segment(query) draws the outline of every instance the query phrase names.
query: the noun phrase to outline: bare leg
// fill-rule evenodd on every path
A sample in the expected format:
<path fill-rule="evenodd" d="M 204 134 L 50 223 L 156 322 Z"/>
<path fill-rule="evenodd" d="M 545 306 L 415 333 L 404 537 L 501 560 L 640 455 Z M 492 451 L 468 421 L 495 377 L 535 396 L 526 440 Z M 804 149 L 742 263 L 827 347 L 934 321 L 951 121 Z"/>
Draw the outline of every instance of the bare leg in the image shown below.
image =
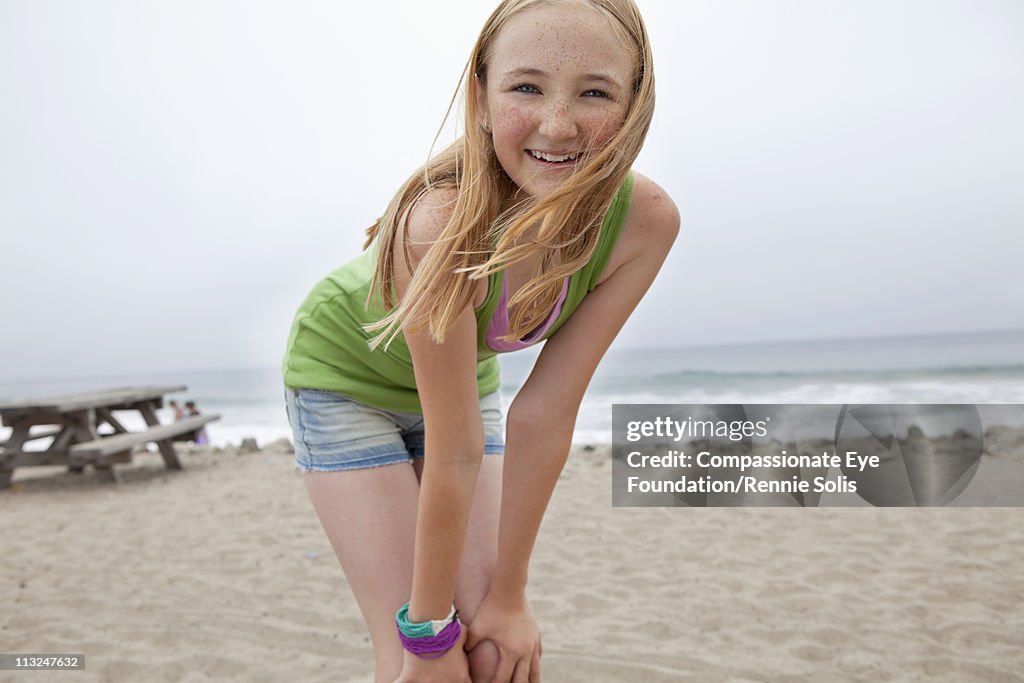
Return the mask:
<path fill-rule="evenodd" d="M 317 514 L 354 594 L 370 633 L 375 653 L 376 683 L 392 683 L 402 670 L 403 650 L 395 632 L 394 615 L 411 594 L 414 541 L 418 499 L 418 479 L 423 460 L 416 460 L 416 468 L 403 464 L 341 472 L 305 472 L 303 479 Z M 497 557 L 497 535 L 500 501 L 502 457 L 484 456 L 474 495 L 456 590 L 455 602 L 464 623 L 470 623 L 489 588 Z M 469 662 L 473 681 L 490 681 L 497 666 L 497 649 L 487 641 L 474 650 Z"/>
<path fill-rule="evenodd" d="M 375 653 L 376 683 L 392 683 L 401 672 L 403 650 L 395 632 L 394 615 L 411 593 L 414 542 L 418 495 L 418 482 L 410 464 L 395 464 L 381 467 L 340 472 L 305 472 L 303 478 L 314 507 L 354 594 L 370 633 Z"/>

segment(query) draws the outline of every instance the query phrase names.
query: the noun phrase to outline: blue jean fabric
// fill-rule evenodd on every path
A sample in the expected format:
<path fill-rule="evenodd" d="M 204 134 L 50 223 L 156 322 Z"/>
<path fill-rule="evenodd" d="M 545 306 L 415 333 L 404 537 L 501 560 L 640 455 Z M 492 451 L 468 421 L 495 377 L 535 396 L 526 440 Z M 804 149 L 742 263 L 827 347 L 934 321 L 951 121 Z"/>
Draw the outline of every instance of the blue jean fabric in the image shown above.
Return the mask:
<path fill-rule="evenodd" d="M 422 414 L 394 412 L 371 406 L 339 393 L 322 390 L 285 388 L 287 416 L 292 429 L 297 466 L 304 471 L 337 471 L 375 467 L 405 462 L 424 455 L 424 426 Z M 497 392 L 479 398 L 485 436 L 485 454 L 504 454 L 504 430 L 500 397 Z"/>

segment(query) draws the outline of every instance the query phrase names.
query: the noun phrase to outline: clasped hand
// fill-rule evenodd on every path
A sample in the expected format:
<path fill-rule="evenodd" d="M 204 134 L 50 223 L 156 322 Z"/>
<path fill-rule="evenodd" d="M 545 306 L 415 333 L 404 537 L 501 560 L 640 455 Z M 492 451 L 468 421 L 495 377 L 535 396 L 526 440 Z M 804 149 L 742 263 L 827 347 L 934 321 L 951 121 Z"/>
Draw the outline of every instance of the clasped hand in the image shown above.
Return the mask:
<path fill-rule="evenodd" d="M 490 640 L 498 650 L 499 658 L 494 677 L 487 683 L 540 683 L 540 658 L 542 651 L 539 630 L 535 617 L 525 597 L 513 599 L 499 599 L 488 594 L 468 628 L 464 627 L 457 644 L 443 656 L 435 659 L 424 659 L 405 651 L 402 673 L 394 683 L 470 683 L 467 653 L 484 641 Z"/>
<path fill-rule="evenodd" d="M 536 619 L 524 595 L 513 598 L 498 598 L 488 593 L 469 627 L 469 632 L 465 647 L 468 653 L 485 640 L 492 641 L 499 653 L 499 661 L 492 683 L 540 683 L 540 658 L 542 651 L 539 629 Z"/>

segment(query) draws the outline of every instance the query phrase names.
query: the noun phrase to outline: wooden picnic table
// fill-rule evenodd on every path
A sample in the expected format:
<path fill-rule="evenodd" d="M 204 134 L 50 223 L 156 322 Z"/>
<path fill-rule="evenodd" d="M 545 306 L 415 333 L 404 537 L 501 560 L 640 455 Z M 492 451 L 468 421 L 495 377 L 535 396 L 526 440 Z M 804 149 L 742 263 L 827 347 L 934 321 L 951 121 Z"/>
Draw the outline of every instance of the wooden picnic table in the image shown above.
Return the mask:
<path fill-rule="evenodd" d="M 164 425 L 160 424 L 156 411 L 163 407 L 164 395 L 187 390 L 185 385 L 169 385 L 120 388 L 20 400 L 0 403 L 0 424 L 13 430 L 7 442 L 0 442 L 0 489 L 8 488 L 15 467 L 51 465 L 66 465 L 73 471 L 81 472 L 89 463 L 108 480 L 118 481 L 113 464 L 131 461 L 132 448 L 148 443 L 156 443 L 168 469 L 181 469 L 172 441 L 194 440 L 206 423 L 219 419 L 219 415 L 197 415 Z M 135 411 L 140 413 L 148 428 L 144 431 L 130 432 L 114 415 L 114 411 Z M 23 446 L 32 441 L 53 437 L 53 442 L 44 450 L 26 451 Z M 109 425 L 114 433 L 98 431 L 104 425 Z M 46 426 L 43 431 L 32 432 L 32 427 Z"/>

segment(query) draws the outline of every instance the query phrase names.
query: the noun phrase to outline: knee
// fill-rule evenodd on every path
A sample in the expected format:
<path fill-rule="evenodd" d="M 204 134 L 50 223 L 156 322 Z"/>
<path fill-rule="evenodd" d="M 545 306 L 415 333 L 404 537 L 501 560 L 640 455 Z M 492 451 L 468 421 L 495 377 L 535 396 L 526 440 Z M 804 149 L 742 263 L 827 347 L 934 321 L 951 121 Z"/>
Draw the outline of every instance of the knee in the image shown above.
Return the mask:
<path fill-rule="evenodd" d="M 473 683 L 489 683 L 493 678 L 497 669 L 500 654 L 492 641 L 486 640 L 479 643 L 468 655 L 470 676 Z"/>

